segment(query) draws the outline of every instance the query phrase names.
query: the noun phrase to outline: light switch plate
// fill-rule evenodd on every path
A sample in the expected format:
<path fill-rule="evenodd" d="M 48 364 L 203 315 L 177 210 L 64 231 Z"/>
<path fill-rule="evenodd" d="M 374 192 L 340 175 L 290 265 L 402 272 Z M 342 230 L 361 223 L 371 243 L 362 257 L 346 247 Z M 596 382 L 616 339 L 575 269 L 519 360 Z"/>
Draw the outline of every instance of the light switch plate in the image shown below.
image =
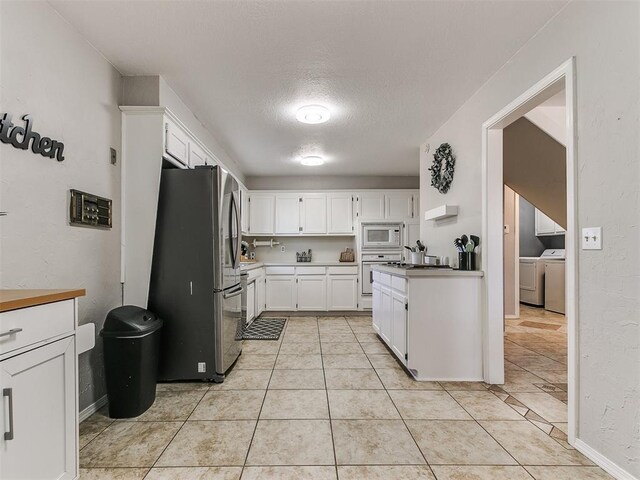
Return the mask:
<path fill-rule="evenodd" d="M 588 227 L 582 229 L 582 233 L 581 242 L 583 250 L 602 250 L 602 227 Z"/>

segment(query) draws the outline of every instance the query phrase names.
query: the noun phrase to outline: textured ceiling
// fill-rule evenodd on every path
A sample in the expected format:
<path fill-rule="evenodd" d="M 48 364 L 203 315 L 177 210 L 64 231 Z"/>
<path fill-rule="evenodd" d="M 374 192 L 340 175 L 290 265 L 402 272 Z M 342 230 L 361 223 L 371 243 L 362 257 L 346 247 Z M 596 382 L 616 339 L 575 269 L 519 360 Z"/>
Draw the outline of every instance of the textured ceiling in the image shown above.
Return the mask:
<path fill-rule="evenodd" d="M 372 2 L 360 1 L 234 2 L 55 1 L 49 2 L 125 75 L 161 74 L 248 175 L 320 174 L 325 175 L 418 175 L 418 145 L 434 131 L 567 2 L 563 1 L 464 1 Z M 296 108 L 306 103 L 320 103 L 332 109 L 331 122 L 321 125 L 302 125 L 295 120 Z M 294 160 L 302 153 L 326 155 L 328 163 L 320 167 L 302 167 Z"/>

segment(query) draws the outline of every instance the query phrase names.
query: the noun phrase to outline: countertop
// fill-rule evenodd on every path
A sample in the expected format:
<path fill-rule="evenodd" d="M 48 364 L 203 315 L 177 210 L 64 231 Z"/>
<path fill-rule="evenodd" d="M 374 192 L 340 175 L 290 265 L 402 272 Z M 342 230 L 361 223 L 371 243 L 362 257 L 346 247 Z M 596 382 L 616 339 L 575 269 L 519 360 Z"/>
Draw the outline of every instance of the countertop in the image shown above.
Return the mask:
<path fill-rule="evenodd" d="M 247 271 L 262 267 L 279 266 L 297 266 L 301 267 L 316 266 L 356 266 L 359 264 L 356 262 L 343 262 L 333 261 L 335 262 L 328 261 L 324 262 L 320 261 L 316 262 L 297 262 L 265 262 L 245 263 L 241 264 L 241 271 Z"/>
<path fill-rule="evenodd" d="M 396 266 L 380 265 L 372 265 L 372 270 L 399 276 L 410 277 L 458 277 L 462 276 L 471 277 L 483 277 L 483 271 L 466 271 L 444 268 L 408 268 Z"/>
<path fill-rule="evenodd" d="M 50 303 L 71 299 L 86 295 L 85 289 L 4 289 L 0 291 L 0 312 L 3 312 Z"/>

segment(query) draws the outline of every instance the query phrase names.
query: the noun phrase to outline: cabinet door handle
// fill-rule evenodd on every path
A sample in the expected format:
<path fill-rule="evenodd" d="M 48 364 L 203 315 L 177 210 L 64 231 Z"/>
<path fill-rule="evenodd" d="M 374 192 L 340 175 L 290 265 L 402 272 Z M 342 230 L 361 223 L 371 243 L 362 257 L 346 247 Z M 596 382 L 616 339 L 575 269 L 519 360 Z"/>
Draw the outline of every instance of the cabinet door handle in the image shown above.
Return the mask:
<path fill-rule="evenodd" d="M 9 414 L 9 431 L 4 433 L 4 440 L 14 440 L 13 413 L 13 401 L 12 388 L 3 388 L 3 398 L 8 396 Z"/>
<path fill-rule="evenodd" d="M 0 337 L 8 336 L 16 334 L 21 332 L 24 330 L 21 328 L 15 328 L 11 329 L 6 332 L 0 333 Z"/>

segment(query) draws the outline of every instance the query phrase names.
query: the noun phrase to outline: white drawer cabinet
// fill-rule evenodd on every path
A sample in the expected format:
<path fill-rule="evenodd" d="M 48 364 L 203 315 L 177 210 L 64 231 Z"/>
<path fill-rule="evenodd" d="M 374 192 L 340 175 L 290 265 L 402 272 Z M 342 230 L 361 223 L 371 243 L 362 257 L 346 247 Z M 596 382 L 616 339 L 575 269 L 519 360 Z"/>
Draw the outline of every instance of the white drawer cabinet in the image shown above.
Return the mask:
<path fill-rule="evenodd" d="M 0 378 L 6 415 L 1 415 L 0 426 L 3 432 L 13 432 L 13 439 L 3 439 L 0 451 L 0 478 L 10 480 L 45 479 L 75 479 L 77 474 L 76 460 L 77 442 L 77 411 L 75 377 L 75 349 L 73 335 L 0 362 Z"/>
<path fill-rule="evenodd" d="M 76 332 L 77 318 L 77 301 L 74 296 L 84 295 L 83 291 L 68 292 L 56 291 L 55 295 L 66 296 L 61 300 L 39 305 L 43 301 L 44 291 L 33 291 L 32 296 L 23 295 L 24 307 L 12 305 L 12 300 L 3 300 L 0 318 L 0 390 L 2 396 L 2 408 L 0 417 L 0 478 L 9 480 L 54 479 L 70 480 L 78 478 L 78 392 Z M 5 299 L 5 291 L 0 291 L 0 295 Z"/>

